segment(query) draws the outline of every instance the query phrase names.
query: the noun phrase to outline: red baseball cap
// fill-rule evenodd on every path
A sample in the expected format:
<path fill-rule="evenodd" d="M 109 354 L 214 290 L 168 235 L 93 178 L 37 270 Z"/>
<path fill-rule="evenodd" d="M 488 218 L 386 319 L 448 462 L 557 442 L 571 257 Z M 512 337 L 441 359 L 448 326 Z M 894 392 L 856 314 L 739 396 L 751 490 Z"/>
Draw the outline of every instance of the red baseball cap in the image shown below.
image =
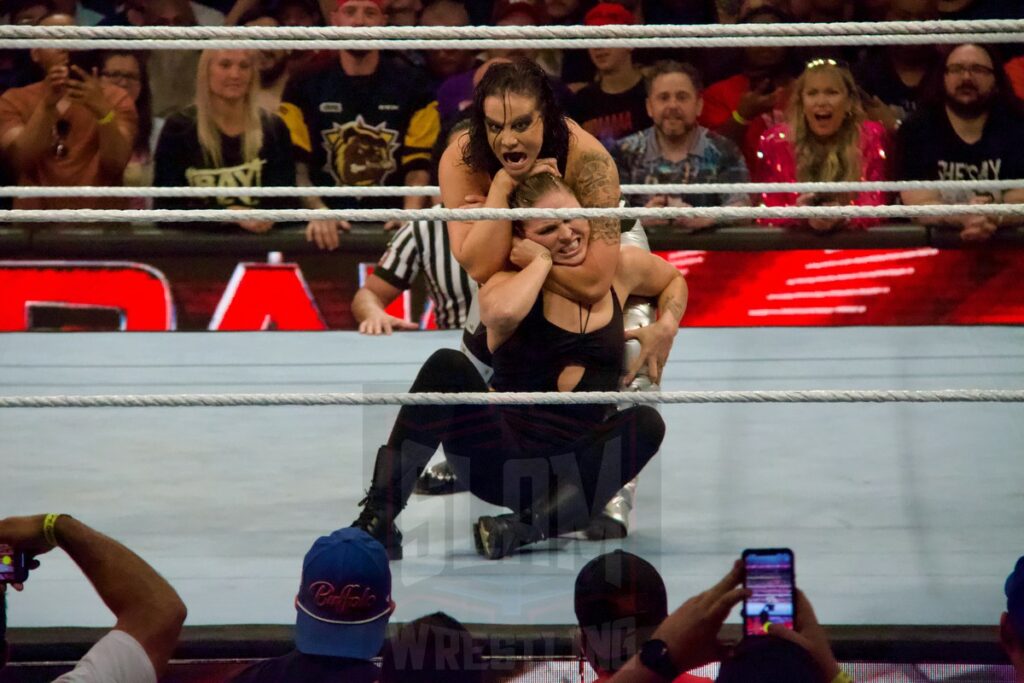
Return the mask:
<path fill-rule="evenodd" d="M 542 25 L 546 23 L 546 13 L 541 5 L 530 0 L 499 0 L 495 3 L 492 15 L 492 23 L 497 24 L 511 16 L 518 14 L 525 16 L 529 19 L 536 25 Z"/>
<path fill-rule="evenodd" d="M 631 25 L 636 24 L 636 17 L 627 8 L 620 4 L 612 2 L 600 2 L 585 14 L 584 24 L 588 26 L 621 25 Z"/>

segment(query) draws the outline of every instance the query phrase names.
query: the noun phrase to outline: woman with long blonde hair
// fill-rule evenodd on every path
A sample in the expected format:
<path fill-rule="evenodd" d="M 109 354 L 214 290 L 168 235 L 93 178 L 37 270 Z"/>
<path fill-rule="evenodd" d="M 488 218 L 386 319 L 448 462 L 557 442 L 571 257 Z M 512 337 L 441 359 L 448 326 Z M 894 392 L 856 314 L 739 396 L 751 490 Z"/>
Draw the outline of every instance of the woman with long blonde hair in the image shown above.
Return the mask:
<path fill-rule="evenodd" d="M 844 65 L 832 59 L 817 59 L 808 63 L 804 71 L 794 84 L 792 97 L 787 112 L 787 122 L 770 129 L 762 136 L 753 175 L 759 182 L 833 182 L 884 181 L 887 177 L 886 131 L 882 125 L 866 119 L 858 89 L 850 70 Z M 830 194 L 763 193 L 763 203 L 768 206 L 880 205 L 885 203 L 885 192 L 863 192 L 856 194 Z M 794 219 L 772 219 L 764 223 L 797 227 L 807 225 L 814 230 L 824 232 L 843 227 L 865 227 L 876 222 L 870 219 L 839 220 L 827 219 L 811 219 L 806 222 Z"/>
<path fill-rule="evenodd" d="M 290 201 L 262 200 L 245 195 L 244 188 L 262 186 L 295 186 L 295 171 L 293 153 L 288 129 L 280 118 L 260 109 L 257 96 L 258 76 L 254 52 L 241 50 L 207 50 L 202 53 L 198 65 L 195 104 L 169 117 L 163 129 L 157 146 L 155 186 L 239 187 L 239 196 L 189 200 L 161 199 L 157 201 L 157 208 L 225 208 L 230 209 L 285 208 L 291 205 Z M 268 221 L 235 221 L 231 223 L 251 232 L 265 232 L 274 225 Z"/>

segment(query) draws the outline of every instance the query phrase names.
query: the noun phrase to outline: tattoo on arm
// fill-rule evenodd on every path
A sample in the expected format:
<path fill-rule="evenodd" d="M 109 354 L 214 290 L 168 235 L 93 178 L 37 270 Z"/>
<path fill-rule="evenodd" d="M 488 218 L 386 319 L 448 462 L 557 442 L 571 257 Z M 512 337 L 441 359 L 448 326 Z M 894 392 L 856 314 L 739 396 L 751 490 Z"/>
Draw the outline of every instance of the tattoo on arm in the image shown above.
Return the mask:
<path fill-rule="evenodd" d="M 616 207 L 619 199 L 618 194 L 617 172 L 611 160 L 607 155 L 596 152 L 584 152 L 580 158 L 580 170 L 577 176 L 574 189 L 582 206 L 587 207 Z M 610 244 L 617 244 L 620 238 L 619 219 L 615 218 L 591 219 L 591 241 L 602 240 Z"/>
<path fill-rule="evenodd" d="M 678 320 L 682 318 L 683 313 L 685 309 L 681 302 L 677 301 L 675 297 L 669 296 L 666 300 L 660 303 L 663 315 L 666 314 L 670 315 L 674 319 Z"/>

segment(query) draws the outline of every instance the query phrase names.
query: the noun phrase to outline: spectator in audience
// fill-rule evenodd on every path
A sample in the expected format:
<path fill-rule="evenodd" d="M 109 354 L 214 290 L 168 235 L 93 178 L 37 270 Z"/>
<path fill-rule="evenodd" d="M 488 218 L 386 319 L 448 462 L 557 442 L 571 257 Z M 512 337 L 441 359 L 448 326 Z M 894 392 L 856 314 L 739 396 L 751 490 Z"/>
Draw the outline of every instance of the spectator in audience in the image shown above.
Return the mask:
<path fill-rule="evenodd" d="M 198 66 L 196 103 L 190 107 L 168 118 L 161 133 L 156 153 L 155 185 L 160 186 L 231 187 L 240 189 L 238 196 L 183 199 L 163 198 L 157 200 L 156 208 L 223 208 L 228 209 L 283 208 L 291 202 L 285 198 L 264 200 L 244 195 L 245 188 L 265 186 L 291 186 L 295 185 L 294 162 L 288 130 L 281 119 L 260 109 L 257 103 L 255 52 L 239 50 L 210 50 L 202 52 Z M 225 221 L 250 232 L 263 233 L 274 227 L 271 221 Z"/>
<path fill-rule="evenodd" d="M 944 60 L 941 90 L 942 101 L 922 109 L 900 128 L 898 139 L 898 178 L 905 180 L 1000 180 L 1024 178 L 1024 123 L 1003 70 L 1002 60 L 992 47 L 987 45 L 967 44 L 956 46 Z M 954 203 L 1024 202 L 1024 188 L 1001 192 L 908 190 L 901 192 L 903 203 L 908 205 Z M 927 225 L 956 227 L 964 241 L 986 240 L 1002 225 L 1011 223 L 1011 218 L 970 214 L 920 218 L 919 222 Z"/>
<path fill-rule="evenodd" d="M 0 93 L 10 88 L 23 86 L 33 82 L 42 76 L 30 58 L 28 50 L 6 50 L 0 50 Z M 3 23 L 12 25 L 29 26 L 35 25 L 43 18 L 53 13 L 52 3 L 47 0 L 14 0 L 2 6 L 5 15 Z"/>
<path fill-rule="evenodd" d="M 320 71 L 289 85 L 284 101 L 295 106 L 302 115 L 302 120 L 292 122 L 293 138 L 310 140 L 311 149 L 301 148 L 297 177 L 300 184 L 317 186 L 426 185 L 429 181 L 430 152 L 436 140 L 440 127 L 436 103 L 421 74 L 403 66 L 376 50 L 341 50 L 338 54 L 339 65 Z M 383 0 L 339 0 L 331 17 L 332 25 L 360 27 L 385 25 Z M 347 221 L 319 220 L 307 224 L 306 237 L 324 250 L 339 247 L 339 231 L 351 228 Z M 343 198 L 308 197 L 304 203 L 312 209 L 353 207 L 357 202 Z M 423 197 L 406 196 L 403 205 L 405 209 L 423 208 Z M 385 201 L 359 201 L 358 206 L 386 206 L 392 203 Z M 389 221 L 384 229 L 398 228 L 400 221 Z M 301 129 L 305 135 L 296 135 L 295 128 Z"/>
<path fill-rule="evenodd" d="M 868 118 L 883 124 L 890 134 L 894 134 L 899 127 L 921 104 L 929 75 L 940 66 L 940 55 L 932 45 L 895 45 L 883 47 L 869 47 L 864 50 L 860 59 L 853 69 L 857 84 L 863 88 L 863 104 Z M 919 21 L 938 19 L 937 0 L 892 0 L 884 19 L 888 21 Z"/>
<path fill-rule="evenodd" d="M 256 52 L 256 64 L 259 81 L 257 100 L 261 108 L 268 112 L 277 112 L 281 106 L 282 98 L 290 77 L 290 51 L 275 49 L 273 50 L 260 50 Z M 229 16 L 226 22 L 230 25 L 241 25 L 249 27 L 278 27 L 281 23 L 270 13 L 262 10 L 255 2 L 252 8 L 240 14 Z"/>
<path fill-rule="evenodd" d="M 611 679 L 611 683 L 660 683 L 679 672 L 687 671 L 721 659 L 722 663 L 716 681 L 720 683 L 852 683 L 852 679 L 842 671 L 832 652 L 827 636 L 817 620 L 811 603 L 800 590 L 796 589 L 796 620 L 793 631 L 772 624 L 769 637 L 745 639 L 730 657 L 728 647 L 718 639 L 719 631 L 734 606 L 750 594 L 742 587 L 742 564 L 738 560 L 727 575 L 713 587 L 687 600 L 658 626 L 649 645 L 641 647 L 642 655 L 635 656 Z"/>
<path fill-rule="evenodd" d="M 818 59 L 809 62 L 794 86 L 788 113 L 788 121 L 767 131 L 762 138 L 753 175 L 757 181 L 779 183 L 808 182 L 886 181 L 886 134 L 883 125 L 865 119 L 856 85 L 848 68 L 835 60 Z M 862 206 L 872 206 L 885 204 L 885 192 L 861 192 L 854 196 L 847 194 L 829 195 L 823 194 L 763 193 L 763 204 L 770 206 L 814 206 L 852 204 Z M 846 227 L 866 227 L 878 222 L 874 219 L 855 219 L 851 220 L 815 218 L 804 221 L 793 219 L 768 219 L 765 223 L 795 227 L 808 226 L 815 231 L 824 232 Z"/>
<path fill-rule="evenodd" d="M 962 20 L 1009 19 L 1024 18 L 1024 4 L 1017 0 L 938 0 L 941 19 Z"/>
<path fill-rule="evenodd" d="M 705 24 L 718 22 L 718 9 L 714 0 L 642 0 L 639 4 L 642 16 L 642 23 L 649 24 Z"/>
<path fill-rule="evenodd" d="M 854 12 L 854 2 L 850 0 L 791 0 L 790 8 L 794 17 L 798 22 L 827 23 L 848 21 L 852 19 Z"/>
<path fill-rule="evenodd" d="M 362 530 L 350 527 L 337 530 L 316 540 L 304 557 L 299 590 L 294 602 L 296 610 L 295 648 L 287 654 L 255 663 L 230 679 L 234 683 L 278 683 L 282 681 L 368 683 L 377 683 L 381 671 L 373 662 L 384 644 L 387 623 L 396 606 L 391 598 L 392 579 L 387 557 L 381 544 Z"/>
<path fill-rule="evenodd" d="M 403 624 L 385 644 L 382 657 L 382 674 L 381 683 L 483 683 L 484 665 L 470 633 L 459 621 L 441 611 Z"/>
<path fill-rule="evenodd" d="M 793 78 L 791 68 L 791 49 L 783 47 L 750 47 L 743 50 L 743 69 L 742 73 L 710 85 L 703 94 L 704 106 L 699 120 L 702 125 L 736 142 L 744 154 L 749 168 L 753 168 L 761 135 L 768 129 L 784 121 L 786 104 L 789 98 Z M 784 23 L 792 21 L 785 12 L 766 4 L 744 12 L 739 23 Z"/>
<path fill-rule="evenodd" d="M 0 149 L 19 185 L 41 186 L 120 185 L 136 134 L 137 118 L 132 100 L 124 90 L 101 80 L 97 70 L 90 73 L 78 65 L 69 65 L 69 53 L 65 49 L 36 49 L 31 50 L 31 58 L 45 73 L 43 80 L 27 86 L 8 90 L 0 98 Z M 18 209 L 96 208 L 125 208 L 126 201 L 109 198 L 16 198 L 12 205 Z M 43 26 L 71 26 L 73 21 L 69 15 L 56 14 L 41 20 Z"/>
<path fill-rule="evenodd" d="M 137 26 L 152 25 L 162 25 L 146 19 L 147 5 L 159 0 L 127 0 L 115 4 L 115 10 L 109 13 L 100 21 L 99 25 Z M 195 19 L 198 25 L 211 26 L 224 25 L 224 14 L 207 3 L 187 2 L 189 12 Z M 180 10 L 169 5 L 165 5 L 159 12 L 164 14 L 164 20 L 171 22 L 179 21 Z M 192 25 L 186 24 L 169 23 L 165 25 Z"/>
<path fill-rule="evenodd" d="M 10 0 L 2 5 L 5 16 L 5 23 L 16 25 L 29 26 L 36 25 L 45 17 L 56 12 L 52 0 Z"/>
<path fill-rule="evenodd" d="M 191 104 L 195 98 L 196 80 L 199 52 L 194 50 L 155 50 L 150 53 L 147 64 L 154 116 L 165 118 Z M 196 26 L 198 22 L 190 4 L 185 0 L 148 0 L 142 4 L 143 26 Z"/>
<path fill-rule="evenodd" d="M 272 10 L 274 16 L 282 26 L 323 26 L 325 14 L 315 0 L 279 0 L 274 6 Z M 325 1 L 330 5 L 330 0 Z"/>
<path fill-rule="evenodd" d="M 490 49 L 486 54 L 486 60 L 470 71 L 448 78 L 437 90 L 439 109 L 443 127 L 453 125 L 473 102 L 474 90 L 492 64 L 523 58 L 538 64 L 546 73 L 559 103 L 564 107 L 572 94 L 560 80 L 551 75 L 550 64 L 541 64 L 542 51 L 526 48 Z M 548 23 L 543 7 L 532 0 L 496 0 L 492 16 L 492 24 L 496 26 L 542 26 Z M 589 66 L 593 67 L 584 51 L 579 51 Z"/>
<path fill-rule="evenodd" d="M 749 181 L 749 175 L 741 153 L 734 142 L 699 125 L 698 118 L 703 105 L 700 74 L 695 68 L 688 64 L 662 60 L 652 66 L 645 79 L 647 92 L 646 107 L 654 122 L 653 126 L 620 140 L 612 151 L 618 167 L 621 182 L 635 184 L 668 183 L 736 183 Z M 727 195 L 643 196 L 634 199 L 648 207 L 679 206 L 746 206 L 750 204 L 749 196 L 742 192 Z M 688 230 L 696 230 L 713 226 L 715 219 L 705 218 L 675 219 L 672 225 Z M 656 225 L 653 220 L 644 224 Z"/>
<path fill-rule="evenodd" d="M 1002 613 L 1000 621 L 1000 642 L 1016 671 L 1018 680 L 1024 680 L 1024 555 L 1017 560 L 1014 570 L 1007 578 L 1004 589 L 1007 600 L 1007 606 L 1006 611 Z"/>
<path fill-rule="evenodd" d="M 472 50 L 441 49 L 424 51 L 424 61 L 428 72 L 434 81 L 432 89 L 435 93 L 442 82 L 453 76 L 471 71 L 475 68 L 475 58 Z M 420 25 L 427 27 L 452 26 L 469 26 L 469 15 L 464 5 L 456 0 L 434 0 L 424 9 L 420 18 Z"/>
<path fill-rule="evenodd" d="M 633 62 L 633 48 L 592 48 L 587 51 L 597 71 L 597 80 L 576 92 L 569 101 L 568 114 L 609 149 L 613 148 L 616 140 L 651 126 L 651 118 L 644 104 L 643 74 Z M 586 13 L 585 22 L 586 26 L 629 25 L 636 23 L 633 15 L 621 5 L 613 2 L 601 2 Z"/>
<path fill-rule="evenodd" d="M 544 50 L 534 57 L 550 74 L 557 75 L 562 83 L 566 84 L 570 92 L 575 92 L 595 80 L 595 69 L 587 50 L 576 49 Z M 537 25 L 578 25 L 583 23 L 584 17 L 589 8 L 596 4 L 596 0 L 529 0 L 540 7 L 542 19 Z"/>
<path fill-rule="evenodd" d="M 0 520 L 0 544 L 6 544 L 36 559 L 59 546 L 73 560 L 117 618 L 114 627 L 89 650 L 72 671 L 58 678 L 55 682 L 156 683 L 175 649 L 186 614 L 186 607 L 170 584 L 136 554 L 121 544 L 67 515 L 50 515 L 10 517 Z M 4 601 L 6 584 L 0 583 L 0 601 Z M 22 584 L 12 584 L 16 590 L 23 590 Z"/>
<path fill-rule="evenodd" d="M 583 655 L 597 674 L 597 683 L 604 683 L 636 653 L 639 645 L 651 638 L 655 630 L 667 617 L 667 597 L 664 583 L 658 571 L 643 558 L 621 549 L 592 558 L 580 571 L 575 582 L 575 612 L 580 629 L 580 643 Z M 675 683 L 699 683 L 707 679 L 683 673 L 675 679 Z"/>
<path fill-rule="evenodd" d="M 149 90 L 145 59 L 141 53 L 125 50 L 110 50 L 101 54 L 99 75 L 102 82 L 119 87 L 125 91 L 134 103 L 138 122 L 136 133 L 131 146 L 131 155 L 124 171 L 123 184 L 127 186 L 149 186 L 153 184 L 154 174 L 154 159 L 153 150 L 163 121 L 156 123 L 152 114 L 151 95 Z M 149 200 L 143 199 L 139 202 L 133 204 L 132 208 L 149 208 Z"/>
<path fill-rule="evenodd" d="M 373 272 L 354 296 L 351 307 L 360 333 L 370 335 L 391 334 L 393 330 L 417 330 L 419 325 L 387 314 L 386 307 L 405 291 L 409 289 L 421 271 L 425 275 L 428 294 L 434 308 L 437 324 L 440 329 L 462 329 L 469 316 L 471 302 L 476 295 L 477 285 L 460 266 L 451 253 L 445 221 L 422 221 L 408 221 L 395 233 Z M 433 153 L 431 168 L 436 170 L 440 156 L 449 142 L 469 127 L 469 120 L 463 120 L 444 136 L 439 137 Z"/>
<path fill-rule="evenodd" d="M 421 0 L 387 0 L 386 5 L 387 24 L 394 26 L 417 26 L 420 13 L 423 9 Z"/>

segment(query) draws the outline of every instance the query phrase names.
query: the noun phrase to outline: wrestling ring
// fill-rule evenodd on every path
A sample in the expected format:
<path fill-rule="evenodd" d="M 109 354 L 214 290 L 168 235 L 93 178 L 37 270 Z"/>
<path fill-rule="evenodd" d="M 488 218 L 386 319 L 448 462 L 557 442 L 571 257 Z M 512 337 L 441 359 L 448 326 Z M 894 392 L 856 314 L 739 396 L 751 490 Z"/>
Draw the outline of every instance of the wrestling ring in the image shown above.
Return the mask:
<path fill-rule="evenodd" d="M 837 650 L 847 656 L 882 652 L 887 641 L 913 642 L 906 659 L 999 661 L 987 637 L 1005 604 L 999 587 L 1022 549 L 1020 529 L 1024 527 L 1024 428 L 1018 403 L 1024 399 L 1024 331 L 1017 327 L 683 328 L 677 336 L 660 391 L 632 395 L 631 401 L 657 403 L 669 429 L 663 447 L 644 472 L 628 538 L 600 543 L 563 537 L 494 563 L 476 555 L 469 529 L 475 517 L 502 511 L 464 493 L 438 498 L 414 497 L 400 518 L 406 558 L 393 566 L 396 623 L 441 609 L 489 634 L 512 628 L 521 655 L 527 639 L 549 633 L 561 644 L 545 655 L 564 655 L 575 573 L 596 554 L 620 547 L 649 559 L 664 576 L 671 605 L 702 589 L 746 547 L 787 545 L 796 551 L 798 582 L 813 600 L 821 622 L 837 626 Z M 383 442 L 416 371 L 434 349 L 459 346 L 455 331 L 368 338 L 353 332 L 283 333 L 0 335 L 0 423 L 4 514 L 56 511 L 73 514 L 127 544 L 167 577 L 189 606 L 188 654 L 243 625 L 264 625 L 271 640 L 286 640 L 302 556 L 314 537 L 352 522 L 369 477 L 376 446 Z M 829 25 L 760 26 L 769 36 L 750 36 L 739 26 L 556 29 L 346 29 L 162 28 L 145 32 L 69 27 L 0 27 L 0 47 L 260 47 L 316 49 L 346 45 L 368 49 L 483 47 L 513 39 L 547 47 L 741 45 L 754 41 L 799 45 L 1020 40 L 1022 22 L 907 22 L 899 24 Z M 236 220 L 353 220 L 605 216 L 639 220 L 695 216 L 733 219 L 839 217 L 905 218 L 959 213 L 1022 216 L 1024 205 L 518 210 L 257 210 L 237 212 Z M 109 614 L 69 559 L 52 555 L 7 609 L 13 642 L 40 643 L 38 634 L 66 627 L 110 627 Z M 7 211 L 0 211 L 0 222 L 222 221 L 221 211 Z M 215 196 L 216 188 L 0 188 L 5 196 Z M 1020 186 L 1004 182 L 807 184 L 808 191 Z M 315 188 L 322 195 L 430 194 L 435 188 Z M 258 188 L 251 194 L 301 196 L 303 188 Z M 708 186 L 657 187 L 666 193 L 709 192 Z M 730 191 L 804 191 L 751 184 Z M 944 658 L 941 645 L 962 648 Z"/>

